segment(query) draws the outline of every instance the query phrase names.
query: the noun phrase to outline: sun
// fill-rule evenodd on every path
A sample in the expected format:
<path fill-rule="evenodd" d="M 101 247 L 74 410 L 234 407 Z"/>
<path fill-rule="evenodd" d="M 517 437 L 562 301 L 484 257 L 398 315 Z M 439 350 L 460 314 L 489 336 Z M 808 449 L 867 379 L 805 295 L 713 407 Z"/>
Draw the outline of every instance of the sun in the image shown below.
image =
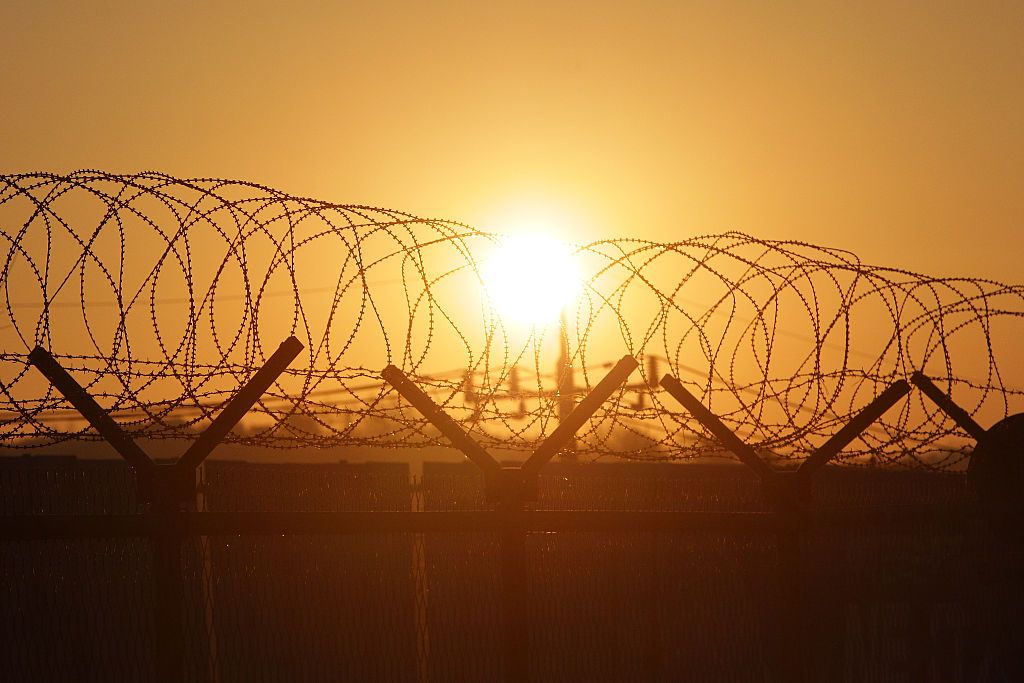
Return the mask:
<path fill-rule="evenodd" d="M 504 321 L 534 326 L 546 324 L 557 318 L 566 307 L 574 302 L 582 289 L 581 275 L 573 250 L 569 245 L 543 233 L 527 233 L 503 237 L 483 266 L 481 275 L 488 298 Z"/>

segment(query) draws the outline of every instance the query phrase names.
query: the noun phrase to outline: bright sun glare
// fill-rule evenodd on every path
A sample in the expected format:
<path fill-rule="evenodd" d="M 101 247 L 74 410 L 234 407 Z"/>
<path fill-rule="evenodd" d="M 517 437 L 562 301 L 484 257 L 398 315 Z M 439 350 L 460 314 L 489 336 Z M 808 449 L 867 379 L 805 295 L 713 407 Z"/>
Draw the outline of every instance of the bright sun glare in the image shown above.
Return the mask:
<path fill-rule="evenodd" d="M 500 316 L 507 322 L 534 325 L 543 325 L 558 317 L 560 312 L 575 300 L 582 288 L 581 275 L 572 250 L 568 245 L 542 233 L 510 235 L 501 240 L 484 266 L 481 275 L 489 297 Z"/>

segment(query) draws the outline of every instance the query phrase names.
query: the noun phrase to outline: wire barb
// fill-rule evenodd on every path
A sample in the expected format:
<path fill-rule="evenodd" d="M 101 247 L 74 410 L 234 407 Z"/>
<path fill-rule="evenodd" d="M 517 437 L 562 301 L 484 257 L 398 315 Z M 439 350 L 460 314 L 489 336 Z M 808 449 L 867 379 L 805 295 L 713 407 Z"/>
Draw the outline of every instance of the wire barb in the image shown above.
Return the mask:
<path fill-rule="evenodd" d="M 709 416 L 681 410 L 665 393 L 713 408 L 718 440 L 748 462 L 803 461 L 828 443 L 865 405 L 916 368 L 944 368 L 933 380 L 913 379 L 936 404 L 905 397 L 830 458 L 842 464 L 960 470 L 983 431 L 972 415 L 997 420 L 1024 408 L 1018 341 L 1024 313 L 1024 287 L 971 278 L 938 278 L 864 263 L 846 251 L 802 242 L 767 240 L 736 232 L 695 236 L 670 244 L 625 237 L 572 246 L 583 283 L 555 332 L 541 321 L 529 328 L 506 321 L 487 291 L 481 259 L 501 247 L 500 237 L 464 225 L 381 208 L 320 201 L 241 181 L 87 171 L 0 175 L 0 438 L 9 450 L 103 438 L 75 409 L 80 394 L 51 392 L 24 362 L 35 347 L 44 347 L 107 411 L 126 453 L 131 439 L 196 441 L 188 461 L 200 461 L 214 441 L 271 448 L 427 448 L 448 443 L 377 372 L 393 364 L 441 411 L 482 450 L 546 454 L 560 442 L 559 423 L 585 416 L 572 440 L 574 453 L 642 460 L 687 459 L 718 453 L 701 434 Z M 576 405 L 625 348 L 644 362 L 640 381 L 616 387 L 591 413 Z M 269 383 L 262 367 L 279 367 L 272 346 L 291 334 L 293 354 Z M 656 382 L 667 371 L 687 393 L 663 390 Z M 259 400 L 235 403 L 238 387 L 249 385 Z M 542 279 L 529 262 L 518 264 L 524 278 Z M 744 446 L 726 443 L 726 432 L 742 434 Z"/>

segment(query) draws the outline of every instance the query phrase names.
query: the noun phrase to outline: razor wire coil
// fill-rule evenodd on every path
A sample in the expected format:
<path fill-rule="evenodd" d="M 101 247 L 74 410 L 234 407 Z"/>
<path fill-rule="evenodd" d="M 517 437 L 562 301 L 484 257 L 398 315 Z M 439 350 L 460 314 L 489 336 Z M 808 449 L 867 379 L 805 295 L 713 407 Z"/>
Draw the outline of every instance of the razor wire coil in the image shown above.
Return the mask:
<path fill-rule="evenodd" d="M 681 459 L 725 454 L 672 398 L 657 388 L 658 374 L 669 371 L 766 458 L 802 459 L 890 383 L 922 369 L 971 413 L 992 421 L 1014 412 L 1024 393 L 998 361 L 1011 356 L 1024 308 L 1024 287 L 975 278 L 938 278 L 863 263 L 849 252 L 796 241 L 769 241 L 733 231 L 665 243 L 613 238 L 573 247 L 586 279 L 579 300 L 565 312 L 564 324 L 522 329 L 504 321 L 487 296 L 481 262 L 498 247 L 500 237 L 452 221 L 425 219 L 387 209 L 329 203 L 234 180 L 176 178 L 152 171 L 128 176 L 87 170 L 66 174 L 37 173 L 0 176 L 0 432 L 5 447 L 26 448 L 99 437 L 26 363 L 33 346 L 45 346 L 133 437 L 191 438 L 289 334 L 299 337 L 306 349 L 227 440 L 237 443 L 277 447 L 422 447 L 444 445 L 444 440 L 378 376 L 388 362 L 402 368 L 485 447 L 530 451 L 557 425 L 556 406 L 566 392 L 565 367 L 572 366 L 571 394 L 577 398 L 600 379 L 610 362 L 627 352 L 642 360 L 641 369 L 586 425 L 576 439 L 581 454 L 638 459 Z M 946 469 L 960 468 L 973 443 L 915 391 L 840 454 L 841 461 Z M 569 358 L 558 359 L 559 334 L 564 334 Z M 523 277 L 543 277 L 523 263 Z"/>

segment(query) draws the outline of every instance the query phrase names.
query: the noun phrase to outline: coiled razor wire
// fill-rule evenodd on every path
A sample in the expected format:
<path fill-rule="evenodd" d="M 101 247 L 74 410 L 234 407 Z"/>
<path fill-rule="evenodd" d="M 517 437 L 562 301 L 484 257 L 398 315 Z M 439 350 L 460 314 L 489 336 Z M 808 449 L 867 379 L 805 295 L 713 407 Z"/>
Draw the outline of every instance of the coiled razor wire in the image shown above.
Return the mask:
<path fill-rule="evenodd" d="M 616 238 L 573 247 L 586 284 L 559 324 L 526 328 L 505 322 L 491 304 L 480 263 L 499 246 L 500 237 L 457 223 L 377 208 L 329 203 L 235 180 L 181 179 L 158 173 L 119 175 L 89 170 L 64 175 L 41 173 L 0 176 L 0 227 L 4 247 L 0 286 L 0 432 L 5 447 L 26 448 L 99 437 L 26 361 L 35 345 L 47 347 L 132 436 L 156 439 L 191 438 L 289 334 L 303 341 L 305 350 L 228 440 L 236 443 L 286 448 L 356 446 L 420 448 L 445 444 L 440 436 L 378 376 L 392 362 L 409 374 L 486 448 L 528 451 L 557 425 L 557 404 L 569 393 L 582 397 L 625 352 L 642 360 L 642 369 L 583 427 L 575 447 L 584 454 L 642 459 L 677 459 L 725 455 L 697 422 L 656 385 L 664 371 L 675 375 L 729 426 L 767 457 L 801 459 L 835 432 L 889 383 L 922 369 L 980 421 L 990 423 L 1012 412 L 1023 395 L 996 360 L 1013 368 L 1024 303 L 1024 288 L 975 278 L 938 278 L 863 264 L 849 252 L 798 242 L 765 240 L 734 232 L 694 237 L 673 243 Z M 843 462 L 960 469 L 973 443 L 917 391 L 898 404 L 840 456 Z M 522 278 L 544 278 L 524 262 Z"/>

